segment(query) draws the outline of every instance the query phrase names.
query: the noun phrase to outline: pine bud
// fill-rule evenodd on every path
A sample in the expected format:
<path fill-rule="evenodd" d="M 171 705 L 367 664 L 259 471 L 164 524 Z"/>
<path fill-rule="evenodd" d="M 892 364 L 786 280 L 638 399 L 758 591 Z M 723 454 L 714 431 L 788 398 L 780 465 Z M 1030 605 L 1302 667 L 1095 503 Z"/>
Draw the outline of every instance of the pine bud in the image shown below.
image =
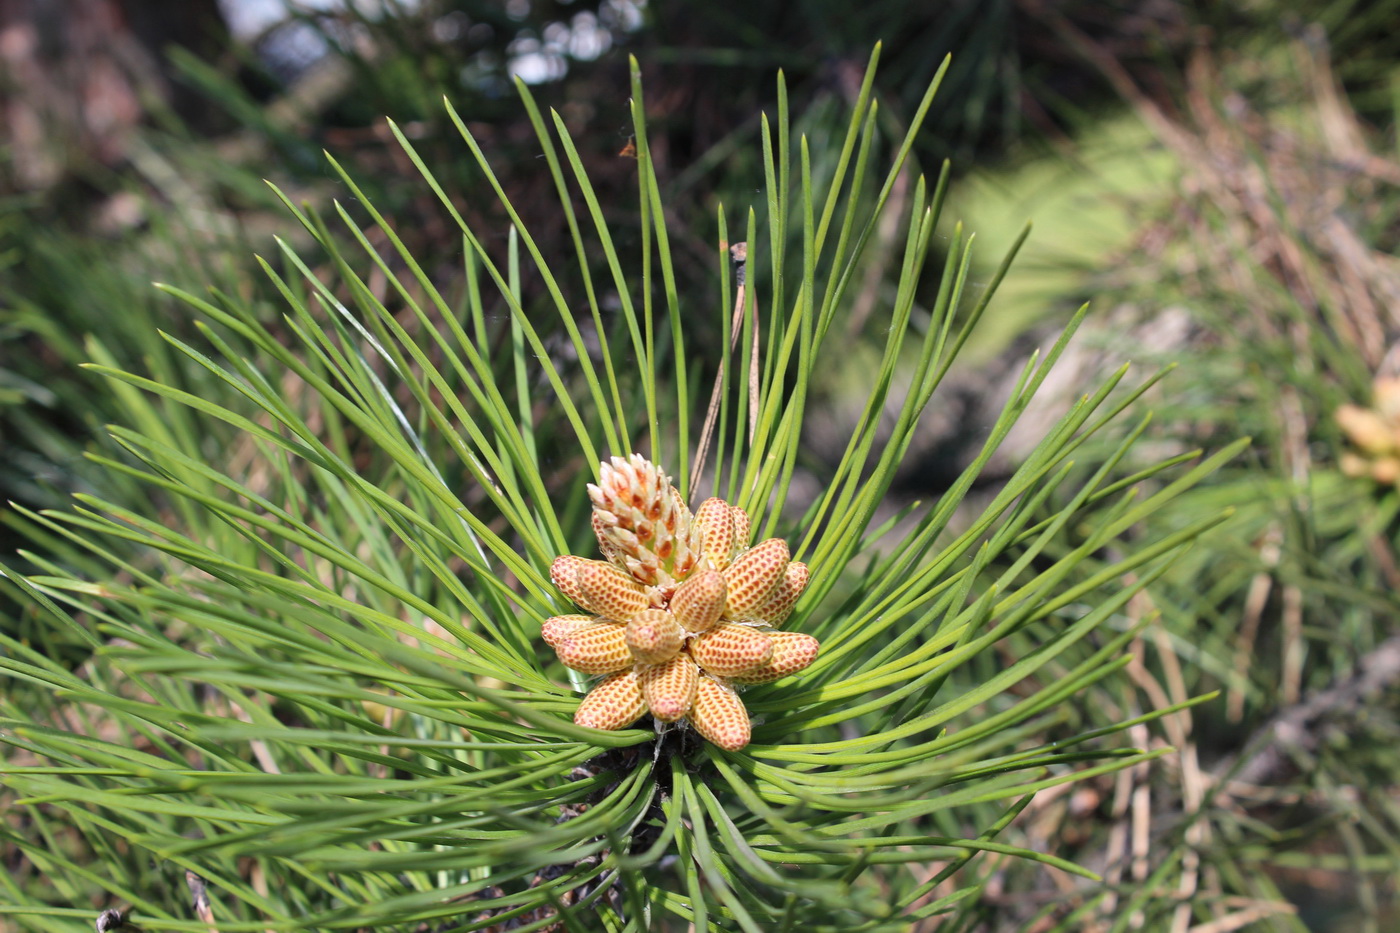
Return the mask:
<path fill-rule="evenodd" d="M 591 517 L 591 525 L 603 556 L 607 561 L 623 569 L 627 569 L 625 561 L 620 553 L 610 540 L 606 533 L 607 526 L 595 510 Z"/>
<path fill-rule="evenodd" d="M 613 457 L 610 463 L 601 463 L 599 484 L 587 486 L 594 508 L 594 529 L 611 560 L 641 582 L 653 586 L 664 586 L 684 578 L 695 565 L 698 555 L 694 546 L 690 512 L 673 489 L 668 478 L 653 464 L 635 453 L 628 458 Z"/>

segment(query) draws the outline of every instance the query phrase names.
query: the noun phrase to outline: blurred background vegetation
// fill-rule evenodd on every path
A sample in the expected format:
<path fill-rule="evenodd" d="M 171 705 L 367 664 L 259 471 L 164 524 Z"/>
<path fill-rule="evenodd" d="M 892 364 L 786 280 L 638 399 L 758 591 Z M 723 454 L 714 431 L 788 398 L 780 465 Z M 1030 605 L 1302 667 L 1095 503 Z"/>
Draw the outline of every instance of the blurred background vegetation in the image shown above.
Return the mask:
<path fill-rule="evenodd" d="M 1397 486 L 1383 475 L 1339 467 L 1346 455 L 1384 459 L 1333 418 L 1341 404 L 1371 405 L 1373 379 L 1400 373 L 1400 138 L 1400 3 L 1014 0 L 645 3 L 641 0 L 384 0 L 285 4 L 272 0 L 2 0 L 0 22 L 4 157 L 0 169 L 0 495 L 30 508 L 61 507 L 78 491 L 119 502 L 151 491 L 85 462 L 118 408 L 107 387 L 77 367 L 90 359 L 136 369 L 197 394 L 210 376 L 157 338 L 193 325 L 151 282 L 268 299 L 252 257 L 297 232 L 262 179 L 316 204 L 349 194 L 320 154 L 326 148 L 357 177 L 443 291 L 465 288 L 461 245 L 384 125 L 392 116 L 452 191 L 481 182 L 439 103 L 445 96 L 469 123 L 546 254 L 565 251 L 569 233 L 510 80 L 518 75 L 568 123 L 624 250 L 641 235 L 631 205 L 627 55 L 639 59 L 681 291 L 713 289 L 715 208 L 746 209 L 763 187 L 759 114 L 776 108 L 774 72 L 784 70 L 797 129 L 816 141 L 839 138 L 872 45 L 885 43 L 877 86 L 884 146 L 895 146 L 933 71 L 950 51 L 954 64 L 915 150 L 911 176 L 952 160 L 951 213 L 991 244 L 1007 244 L 1027 218 L 1037 226 L 897 483 L 901 498 L 933 499 L 971 458 L 1026 355 L 1087 299 L 1094 309 L 1072 355 L 1037 404 L 1055 413 L 1124 359 L 1182 367 L 1154 391 L 1153 447 L 1161 453 L 1253 436 L 1249 453 L 1185 499 L 1170 519 L 1182 526 L 1227 503 L 1237 515 L 1146 592 L 1134 612 L 1159 619 L 1135 644 L 1136 661 L 1094 696 L 1124 718 L 1218 690 L 1216 700 L 1172 715 L 1164 732 L 1178 755 L 1036 799 L 1019 822 L 1022 842 L 1093 867 L 1106 881 L 1095 885 L 1035 864 L 995 863 L 976 920 L 984 930 L 1392 930 L 1400 923 L 1400 657 Z M 900 227 L 888 227 L 889 250 L 870 250 L 847 335 L 852 353 L 878 355 L 882 335 L 863 326 L 870 310 L 891 299 Z M 820 385 L 824 413 L 813 418 L 804 458 L 813 478 L 841 450 L 865 387 Z M 9 531 L 2 550 L 77 561 L 77 552 Z M 4 626 L 19 639 L 34 637 L 24 602 L 8 589 Z M 44 652 L 80 667 L 87 646 L 43 643 Z M 225 437 L 208 437 L 214 463 L 236 458 Z M 1014 437 L 989 479 L 1016 466 Z M 457 207 L 487 229 L 481 201 Z M 12 873 L 31 870 L 15 852 L 0 852 Z M 998 257 L 989 251 L 973 280 L 990 278 Z"/>

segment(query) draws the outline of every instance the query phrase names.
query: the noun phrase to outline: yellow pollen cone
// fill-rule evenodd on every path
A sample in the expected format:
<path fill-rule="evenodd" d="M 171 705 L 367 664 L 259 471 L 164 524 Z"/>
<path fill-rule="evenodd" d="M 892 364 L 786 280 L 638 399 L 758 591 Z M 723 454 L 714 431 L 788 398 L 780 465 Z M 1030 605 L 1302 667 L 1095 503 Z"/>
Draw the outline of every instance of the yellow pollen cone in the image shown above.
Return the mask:
<path fill-rule="evenodd" d="M 1400 460 L 1394 457 L 1383 457 L 1374 461 L 1371 467 L 1371 475 L 1376 482 L 1389 485 L 1394 484 L 1400 479 Z"/>
<path fill-rule="evenodd" d="M 644 587 L 618 568 L 600 561 L 589 561 L 578 567 L 576 574 L 577 586 L 587 602 L 586 608 L 590 608 L 599 615 L 622 621 L 649 607 L 650 603 Z"/>
<path fill-rule="evenodd" d="M 807 565 L 801 562 L 790 562 L 785 569 L 784 576 L 774 587 L 766 601 L 754 611 L 754 615 L 774 626 L 780 626 L 791 613 L 809 578 L 809 571 Z"/>
<path fill-rule="evenodd" d="M 616 730 L 624 728 L 639 719 L 646 711 L 646 704 L 638 682 L 638 675 L 634 669 L 607 677 L 585 697 L 575 713 L 574 720 L 578 725 L 607 730 Z"/>
<path fill-rule="evenodd" d="M 602 621 L 583 626 L 563 636 L 555 648 L 561 662 L 566 666 L 584 673 L 610 673 L 621 670 L 633 664 L 633 657 L 627 645 L 624 626 L 614 622 Z"/>
<path fill-rule="evenodd" d="M 691 656 L 708 674 L 726 679 L 764 665 L 772 659 L 774 650 L 773 638 L 754 627 L 722 622 L 717 628 L 698 636 L 691 642 L 690 649 Z"/>
<path fill-rule="evenodd" d="M 674 722 L 686 716 L 691 710 L 696 694 L 700 674 L 695 663 L 686 654 L 679 654 L 667 662 L 642 668 L 637 677 L 647 705 L 655 717 L 664 722 Z"/>
<path fill-rule="evenodd" d="M 735 675 L 730 678 L 734 683 L 750 685 L 771 682 L 805 669 L 816 659 L 820 647 L 817 639 L 805 634 L 792 632 L 775 632 L 770 635 L 773 645 L 773 655 L 766 664 Z"/>
<path fill-rule="evenodd" d="M 727 593 L 724 577 L 719 571 L 705 570 L 692 576 L 675 591 L 670 603 L 670 609 L 682 626 L 691 633 L 698 633 L 710 630 L 718 623 L 726 605 Z"/>
<path fill-rule="evenodd" d="M 750 518 L 744 510 L 736 506 L 732 506 L 730 510 L 734 529 L 734 548 L 736 552 L 747 547 L 750 533 Z"/>
<path fill-rule="evenodd" d="M 578 585 L 578 571 L 580 567 L 594 562 L 581 557 L 570 555 L 562 555 L 553 561 L 550 568 L 550 577 L 555 586 L 577 605 L 587 610 L 596 612 L 595 608 L 587 603 L 586 598 Z"/>
<path fill-rule="evenodd" d="M 734 537 L 734 524 L 730 506 L 723 499 L 711 498 L 701 504 L 695 513 L 694 521 L 698 536 L 697 544 L 701 551 L 711 562 L 714 567 L 721 570 L 727 567 L 735 550 Z"/>
<path fill-rule="evenodd" d="M 567 635 L 583 626 L 597 621 L 594 617 L 585 615 L 565 615 L 548 618 L 542 624 L 541 635 L 546 643 L 552 648 L 557 648 L 561 640 Z"/>
<path fill-rule="evenodd" d="M 703 737 L 720 748 L 729 751 L 737 751 L 747 745 L 751 735 L 751 726 L 747 712 L 738 696 L 731 689 L 702 674 L 698 680 L 695 701 L 689 717 L 690 722 Z"/>
<path fill-rule="evenodd" d="M 741 554 L 723 573 L 728 591 L 726 616 L 734 619 L 751 617 L 756 609 L 766 601 L 777 583 L 783 579 L 790 557 L 786 542 L 777 538 L 771 538 Z"/>
<path fill-rule="evenodd" d="M 625 641 L 632 659 L 642 664 L 656 664 L 668 661 L 676 656 L 682 645 L 684 630 L 671 612 L 658 609 L 649 609 L 636 614 L 625 626 Z"/>
<path fill-rule="evenodd" d="M 1383 455 L 1391 453 L 1396 450 L 1396 440 L 1392 428 L 1382 416 L 1373 410 L 1350 404 L 1339 406 L 1335 413 L 1335 420 L 1352 442 L 1368 454 Z"/>

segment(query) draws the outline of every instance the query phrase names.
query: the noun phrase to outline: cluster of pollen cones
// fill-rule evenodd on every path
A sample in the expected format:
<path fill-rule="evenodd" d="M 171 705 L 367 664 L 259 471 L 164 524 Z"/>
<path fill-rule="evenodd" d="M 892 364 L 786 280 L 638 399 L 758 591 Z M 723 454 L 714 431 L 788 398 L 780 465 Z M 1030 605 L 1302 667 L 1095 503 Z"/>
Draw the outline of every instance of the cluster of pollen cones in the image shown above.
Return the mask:
<path fill-rule="evenodd" d="M 593 505 L 593 526 L 605 561 L 566 555 L 554 560 L 550 578 L 566 596 L 589 614 L 556 616 L 545 621 L 542 635 L 568 668 L 605 677 L 584 698 L 574 717 L 578 724 L 606 730 L 622 729 L 649 712 L 663 724 L 685 719 L 707 740 L 728 751 L 743 748 L 750 739 L 750 719 L 734 687 L 770 682 L 804 669 L 818 656 L 818 640 L 804 634 L 779 631 L 809 579 L 806 564 L 791 561 L 786 543 L 774 537 L 748 548 L 750 525 L 747 513 L 715 497 L 704 502 L 693 514 L 658 467 L 635 454 L 602 464 L 599 484 L 588 486 Z"/>
<path fill-rule="evenodd" d="M 1400 485 L 1400 377 L 1377 376 L 1373 384 L 1373 405 L 1367 408 L 1351 404 L 1340 406 L 1335 415 L 1337 422 L 1356 449 L 1343 455 L 1340 462 L 1342 472 L 1352 476 L 1369 476 L 1376 482 L 1387 485 Z"/>

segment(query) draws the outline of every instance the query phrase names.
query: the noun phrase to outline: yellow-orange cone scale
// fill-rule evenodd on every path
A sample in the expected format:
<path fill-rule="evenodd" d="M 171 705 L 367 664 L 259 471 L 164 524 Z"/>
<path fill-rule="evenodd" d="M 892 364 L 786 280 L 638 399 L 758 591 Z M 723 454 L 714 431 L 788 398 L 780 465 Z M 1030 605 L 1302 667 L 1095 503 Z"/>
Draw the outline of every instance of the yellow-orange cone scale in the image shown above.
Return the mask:
<path fill-rule="evenodd" d="M 664 722 L 675 722 L 690 713 L 696 694 L 699 677 L 699 671 L 694 661 L 686 654 L 679 654 L 668 662 L 642 667 L 638 675 L 639 684 L 648 707 L 655 717 Z"/>
<path fill-rule="evenodd" d="M 790 556 L 786 542 L 777 538 L 770 538 L 743 553 L 723 572 L 727 590 L 727 606 L 725 615 L 732 619 L 752 617 L 755 610 L 766 602 L 773 589 L 784 576 Z"/>
<path fill-rule="evenodd" d="M 771 661 L 774 651 L 773 638 L 754 627 L 722 622 L 718 627 L 693 639 L 689 647 L 691 655 L 706 672 L 714 676 L 727 679 L 753 669 L 761 667 Z"/>
<path fill-rule="evenodd" d="M 597 621 L 574 630 L 563 636 L 555 647 L 558 657 L 564 665 L 580 672 L 594 674 L 611 673 L 625 669 L 634 663 L 632 654 L 627 644 L 624 626 L 615 622 Z"/>
<path fill-rule="evenodd" d="M 747 745 L 751 736 L 751 724 L 746 710 L 738 696 L 731 689 L 702 674 L 698 680 L 695 701 L 689 717 L 691 723 L 704 738 L 726 751 L 737 751 Z"/>
<path fill-rule="evenodd" d="M 632 724 L 646 712 L 646 705 L 635 669 L 609 676 L 596 686 L 584 699 L 575 713 L 574 722 L 579 725 L 606 730 L 618 730 Z"/>
<path fill-rule="evenodd" d="M 733 683 L 747 685 L 768 683 L 801 671 L 810 665 L 818 655 L 820 647 L 816 638 L 805 634 L 792 632 L 774 632 L 769 636 L 773 644 L 772 658 L 765 664 L 735 675 L 729 678 Z"/>
<path fill-rule="evenodd" d="M 625 626 L 625 640 L 633 660 L 643 664 L 658 664 L 673 659 L 681 649 L 685 631 L 671 612 L 659 609 L 647 609 L 633 616 Z"/>
<path fill-rule="evenodd" d="M 700 633 L 708 631 L 718 623 L 726 605 L 727 591 L 723 574 L 714 570 L 704 570 L 692 575 L 679 587 L 671 598 L 670 609 L 680 623 L 689 633 Z"/>

